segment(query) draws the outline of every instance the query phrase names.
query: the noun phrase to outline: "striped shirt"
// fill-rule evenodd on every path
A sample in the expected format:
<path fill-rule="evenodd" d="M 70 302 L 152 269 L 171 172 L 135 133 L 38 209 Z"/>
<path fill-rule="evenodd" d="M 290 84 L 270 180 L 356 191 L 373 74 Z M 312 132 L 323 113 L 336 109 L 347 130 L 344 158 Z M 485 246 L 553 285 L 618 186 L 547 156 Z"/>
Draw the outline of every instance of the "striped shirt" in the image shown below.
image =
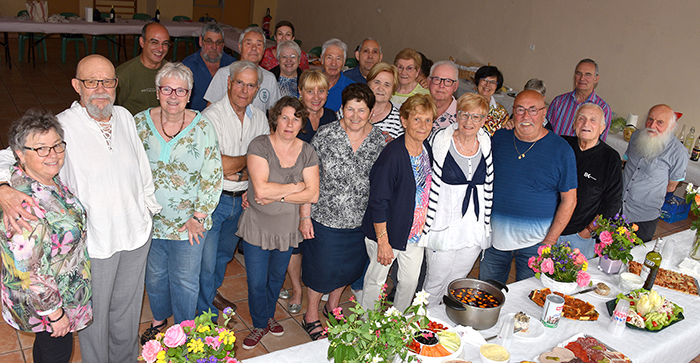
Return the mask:
<path fill-rule="evenodd" d="M 404 134 L 404 129 L 401 123 L 399 109 L 391 103 L 391 110 L 389 114 L 382 120 L 375 123 L 372 125 L 378 127 L 382 131 L 387 133 L 394 139 L 395 139 Z M 342 107 L 340 110 L 336 112 L 336 117 L 338 121 L 343 118 Z"/>
<path fill-rule="evenodd" d="M 574 91 L 560 95 L 554 98 L 549 107 L 547 113 L 546 118 L 551 124 L 555 133 L 559 135 L 575 136 L 574 123 L 574 117 L 578 106 L 582 104 L 577 102 Z M 605 117 L 606 127 L 601 136 L 601 140 L 605 141 L 608 133 L 612 114 L 610 106 L 593 91 L 583 103 L 593 103 L 600 106 L 603 110 Z"/>

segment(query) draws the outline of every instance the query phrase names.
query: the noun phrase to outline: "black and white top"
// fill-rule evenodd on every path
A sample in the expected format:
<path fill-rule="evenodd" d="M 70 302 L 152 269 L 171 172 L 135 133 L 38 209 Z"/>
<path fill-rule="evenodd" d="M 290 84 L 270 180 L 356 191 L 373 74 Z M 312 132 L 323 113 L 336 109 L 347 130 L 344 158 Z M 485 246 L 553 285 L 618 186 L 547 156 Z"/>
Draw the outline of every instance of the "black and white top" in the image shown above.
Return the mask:
<path fill-rule="evenodd" d="M 404 134 L 405 131 L 401 123 L 400 117 L 399 110 L 394 104 L 390 102 L 392 107 L 390 112 L 384 119 L 373 124 L 381 130 L 387 133 L 394 139 L 395 139 Z M 343 118 L 342 108 L 336 112 L 337 119 L 339 120 Z"/>

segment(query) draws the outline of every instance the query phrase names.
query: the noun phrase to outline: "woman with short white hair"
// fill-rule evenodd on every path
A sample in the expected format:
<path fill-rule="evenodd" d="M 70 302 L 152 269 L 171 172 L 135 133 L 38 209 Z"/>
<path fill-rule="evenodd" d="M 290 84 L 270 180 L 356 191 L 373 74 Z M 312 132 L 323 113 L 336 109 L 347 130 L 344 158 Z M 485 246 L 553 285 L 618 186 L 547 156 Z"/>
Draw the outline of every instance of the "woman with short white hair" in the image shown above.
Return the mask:
<path fill-rule="evenodd" d="M 277 45 L 277 51 L 276 53 L 279 64 L 270 70 L 276 77 L 280 91 L 282 97 L 286 96 L 299 97 L 298 84 L 299 77 L 303 71 L 299 66 L 300 64 L 301 48 L 293 41 L 285 41 Z"/>

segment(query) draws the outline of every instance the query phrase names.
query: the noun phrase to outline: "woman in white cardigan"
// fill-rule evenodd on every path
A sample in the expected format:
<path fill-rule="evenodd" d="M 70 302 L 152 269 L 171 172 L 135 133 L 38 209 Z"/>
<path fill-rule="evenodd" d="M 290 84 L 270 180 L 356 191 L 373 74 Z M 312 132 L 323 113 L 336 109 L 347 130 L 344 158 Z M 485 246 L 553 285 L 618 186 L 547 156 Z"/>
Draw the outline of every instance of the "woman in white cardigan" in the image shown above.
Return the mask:
<path fill-rule="evenodd" d="M 482 250 L 489 247 L 491 243 L 490 229 L 493 183 L 493 171 L 490 136 L 483 128 L 489 108 L 489 100 L 477 94 L 466 93 L 457 100 L 457 122 L 437 131 L 430 137 L 429 141 L 433 149 L 434 159 L 432 167 L 433 173 L 433 182 L 431 186 L 429 206 L 421 243 L 426 246 L 427 271 L 424 286 L 425 291 L 430 293 L 429 304 L 435 305 L 440 302 L 450 282 L 456 279 L 466 277 Z"/>

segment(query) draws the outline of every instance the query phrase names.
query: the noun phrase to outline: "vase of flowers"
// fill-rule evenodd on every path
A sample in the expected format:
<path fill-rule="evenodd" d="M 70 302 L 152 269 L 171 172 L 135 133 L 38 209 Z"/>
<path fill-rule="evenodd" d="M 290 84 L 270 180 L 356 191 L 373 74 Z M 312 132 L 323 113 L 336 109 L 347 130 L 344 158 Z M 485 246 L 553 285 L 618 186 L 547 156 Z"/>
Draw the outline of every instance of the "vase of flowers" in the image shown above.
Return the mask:
<path fill-rule="evenodd" d="M 686 202 L 690 204 L 692 213 L 699 217 L 700 214 L 700 210 L 698 206 L 700 203 L 700 187 L 693 189 L 693 184 L 690 182 L 686 188 Z M 689 257 L 696 260 L 700 260 L 700 219 L 699 219 L 692 222 L 690 228 L 691 230 L 695 230 L 696 232 L 689 254 Z"/>
<path fill-rule="evenodd" d="M 426 316 L 427 293 L 423 291 L 417 293 L 412 304 L 403 313 L 392 306 L 387 308 L 385 303 L 386 297 L 385 289 L 387 285 L 385 284 L 379 299 L 375 304 L 373 309 L 364 310 L 360 304 L 350 308 L 351 314 L 344 316 L 341 308 L 333 309 L 333 314 L 328 320 L 328 339 L 330 343 L 328 350 L 328 359 L 332 359 L 337 363 L 347 362 L 351 363 L 368 362 L 391 362 L 394 358 L 409 362 L 416 360 L 415 356 L 408 354 L 408 345 L 420 329 L 427 327 L 429 320 Z M 351 296 L 350 301 L 356 301 Z"/>
<path fill-rule="evenodd" d="M 579 286 L 587 286 L 590 281 L 590 276 L 587 272 L 588 264 L 586 257 L 577 249 L 572 250 L 568 242 L 552 246 L 544 245 L 539 247 L 537 256 L 532 256 L 528 261 L 528 265 L 536 274 L 544 286 L 556 291 L 567 294 L 572 292 Z"/>
<path fill-rule="evenodd" d="M 627 222 L 626 217 L 618 213 L 612 218 L 607 219 L 599 215 L 593 222 L 594 228 L 598 236 L 599 241 L 595 246 L 595 254 L 600 257 L 599 262 L 599 269 L 605 273 L 611 274 L 615 274 L 619 272 L 622 265 L 634 260 L 630 250 L 637 245 L 644 244 L 635 233 L 638 229 L 637 225 L 632 223 Z"/>

